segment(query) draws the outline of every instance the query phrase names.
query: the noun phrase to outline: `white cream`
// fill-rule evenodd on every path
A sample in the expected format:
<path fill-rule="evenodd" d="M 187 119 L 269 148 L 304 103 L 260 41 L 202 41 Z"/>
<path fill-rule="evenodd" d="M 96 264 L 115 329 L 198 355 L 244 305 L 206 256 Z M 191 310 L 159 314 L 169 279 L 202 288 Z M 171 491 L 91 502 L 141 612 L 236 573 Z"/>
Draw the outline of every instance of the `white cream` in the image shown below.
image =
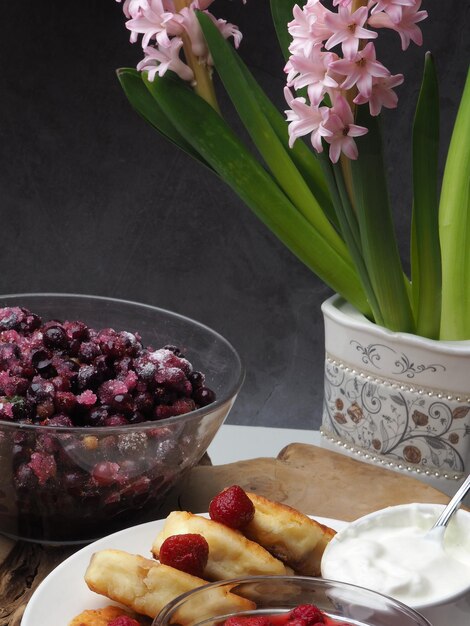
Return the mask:
<path fill-rule="evenodd" d="M 470 516 L 457 514 L 450 524 L 443 542 L 424 537 L 436 519 L 436 514 L 423 504 L 385 509 L 352 524 L 338 534 L 328 546 L 322 560 L 322 577 L 351 583 L 383 593 L 414 607 L 437 603 L 450 596 L 456 595 L 470 589 Z"/>

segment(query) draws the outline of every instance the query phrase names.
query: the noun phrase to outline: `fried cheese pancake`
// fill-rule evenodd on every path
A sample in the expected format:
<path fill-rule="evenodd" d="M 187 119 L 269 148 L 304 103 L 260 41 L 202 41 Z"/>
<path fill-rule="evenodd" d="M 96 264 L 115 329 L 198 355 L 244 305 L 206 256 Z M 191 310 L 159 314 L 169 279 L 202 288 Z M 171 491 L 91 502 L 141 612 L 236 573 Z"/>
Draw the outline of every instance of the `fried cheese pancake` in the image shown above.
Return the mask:
<path fill-rule="evenodd" d="M 255 507 L 255 514 L 253 520 L 243 528 L 243 533 L 251 540 L 258 543 L 276 557 L 291 567 L 298 574 L 313 576 L 319 576 L 321 571 L 320 564 L 323 553 L 327 545 L 336 533 L 334 530 L 311 519 L 297 510 L 284 504 L 270 500 L 254 493 L 246 492 Z"/>
<path fill-rule="evenodd" d="M 108 626 L 109 623 L 116 618 L 122 616 L 126 616 L 133 617 L 139 621 L 139 618 L 119 607 L 111 605 L 103 608 L 91 610 L 85 610 L 73 619 L 68 626 Z M 142 625 L 144 618 L 148 624 L 149 622 L 144 617 L 140 622 Z"/>
<path fill-rule="evenodd" d="M 292 573 L 281 561 L 271 555 L 267 550 L 257 543 L 248 539 L 241 533 L 215 521 L 184 511 L 174 511 L 167 516 L 163 529 L 154 540 L 152 548 L 153 555 L 158 558 L 161 545 L 165 539 L 174 535 L 192 533 L 200 534 L 205 538 L 209 546 L 209 555 L 207 564 L 204 571 L 204 575 L 209 581 L 222 580 L 250 575 L 284 575 Z"/>
<path fill-rule="evenodd" d="M 120 603 L 138 613 L 154 618 L 166 604 L 181 594 L 206 584 L 207 581 L 149 559 L 118 550 L 103 550 L 94 554 L 85 574 L 85 581 L 91 590 Z M 252 602 L 231 593 L 225 589 L 214 589 L 210 597 L 206 597 L 199 604 L 197 599 L 187 608 L 178 612 L 175 616 L 181 624 L 189 624 L 195 615 L 209 614 L 213 611 L 221 610 L 221 614 L 252 609 L 254 606 Z"/>

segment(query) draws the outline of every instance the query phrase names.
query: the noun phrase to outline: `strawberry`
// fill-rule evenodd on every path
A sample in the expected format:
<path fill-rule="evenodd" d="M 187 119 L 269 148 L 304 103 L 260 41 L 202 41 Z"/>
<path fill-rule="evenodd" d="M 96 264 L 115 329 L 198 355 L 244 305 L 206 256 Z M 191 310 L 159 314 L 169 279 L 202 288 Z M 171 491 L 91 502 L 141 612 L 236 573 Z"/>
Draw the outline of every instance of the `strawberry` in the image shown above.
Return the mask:
<path fill-rule="evenodd" d="M 224 490 L 212 499 L 209 505 L 209 514 L 212 520 L 222 523 L 232 528 L 237 529 L 243 528 L 253 519 L 255 511 L 253 504 L 243 489 L 239 485 L 234 485 Z"/>
<path fill-rule="evenodd" d="M 160 549 L 159 558 L 160 562 L 180 570 L 197 577 L 202 577 L 208 559 L 209 547 L 205 538 L 201 535 L 188 533 L 184 534 L 170 536 L 163 542 Z"/>

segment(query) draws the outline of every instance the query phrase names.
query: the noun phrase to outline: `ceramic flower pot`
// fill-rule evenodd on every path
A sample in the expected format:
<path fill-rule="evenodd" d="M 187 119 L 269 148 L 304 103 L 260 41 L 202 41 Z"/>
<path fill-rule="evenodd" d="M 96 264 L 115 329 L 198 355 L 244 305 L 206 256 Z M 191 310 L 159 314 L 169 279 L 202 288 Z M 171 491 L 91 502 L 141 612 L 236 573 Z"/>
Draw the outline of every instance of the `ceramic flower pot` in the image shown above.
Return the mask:
<path fill-rule="evenodd" d="M 470 341 L 436 341 L 405 333 L 393 332 L 372 323 L 339 296 L 333 296 L 322 305 L 325 324 L 325 367 L 323 415 L 321 432 L 327 442 L 364 460 L 384 464 L 394 469 L 413 472 L 432 478 L 428 482 L 460 481 L 470 470 Z M 454 489 L 442 489 L 450 493 Z"/>

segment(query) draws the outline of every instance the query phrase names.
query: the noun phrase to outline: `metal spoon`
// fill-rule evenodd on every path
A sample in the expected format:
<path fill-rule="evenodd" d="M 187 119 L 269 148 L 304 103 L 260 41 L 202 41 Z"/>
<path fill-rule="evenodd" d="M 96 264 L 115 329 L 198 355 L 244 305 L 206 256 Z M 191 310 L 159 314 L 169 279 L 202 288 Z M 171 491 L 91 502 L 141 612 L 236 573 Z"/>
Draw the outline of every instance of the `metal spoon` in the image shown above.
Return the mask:
<path fill-rule="evenodd" d="M 456 512 L 465 496 L 470 490 L 470 476 L 469 474 L 464 482 L 444 509 L 433 526 L 426 534 L 427 538 L 442 540 L 446 528 L 452 516 Z"/>

